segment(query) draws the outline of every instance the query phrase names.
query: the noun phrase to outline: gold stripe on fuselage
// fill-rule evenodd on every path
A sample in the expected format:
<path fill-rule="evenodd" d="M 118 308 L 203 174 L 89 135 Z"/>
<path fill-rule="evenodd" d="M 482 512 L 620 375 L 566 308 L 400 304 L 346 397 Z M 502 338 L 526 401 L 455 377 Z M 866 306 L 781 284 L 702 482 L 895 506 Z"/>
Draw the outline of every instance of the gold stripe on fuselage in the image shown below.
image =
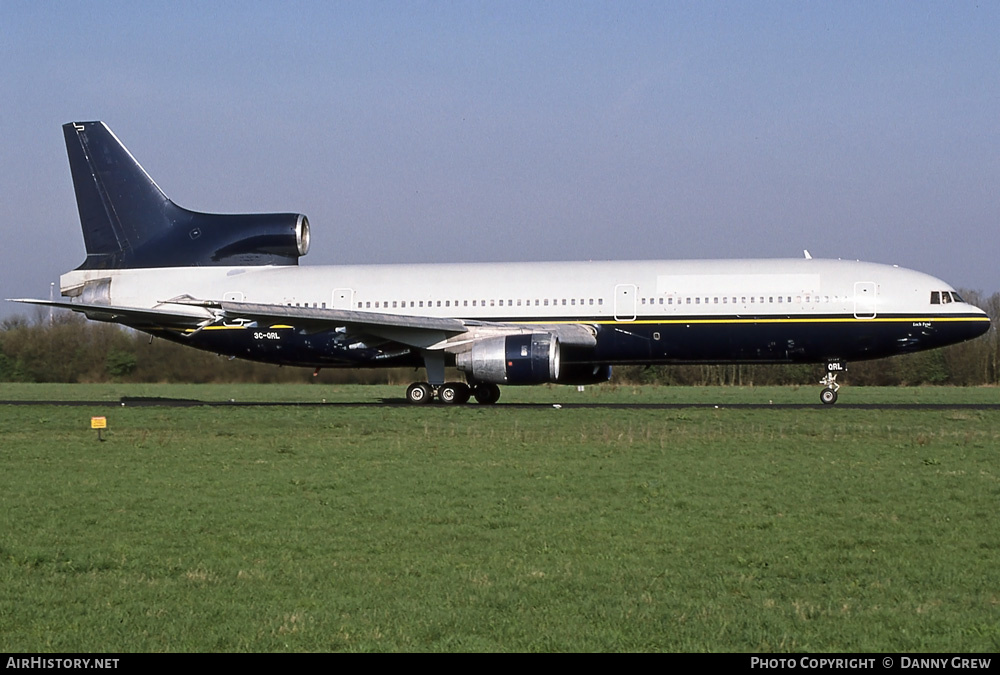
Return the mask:
<path fill-rule="evenodd" d="M 512 321 L 508 323 L 527 324 L 590 324 L 607 325 L 630 324 L 653 324 L 660 325 L 683 324 L 754 324 L 811 323 L 912 323 L 957 322 L 990 322 L 989 317 L 915 317 L 860 318 L 856 317 L 774 318 L 734 318 L 712 319 L 691 318 L 683 319 L 646 319 L 602 320 L 591 321 L 585 320 L 563 320 L 547 321 L 543 320 L 521 321 Z"/>
<path fill-rule="evenodd" d="M 861 318 L 853 317 L 808 317 L 796 318 L 792 317 L 772 318 L 721 318 L 717 319 L 703 318 L 610 320 L 606 319 L 594 320 L 583 319 L 575 320 L 549 320 L 542 318 L 527 320 L 502 320 L 498 322 L 520 325 L 545 324 L 553 325 L 570 324 L 615 325 L 625 324 L 636 325 L 680 325 L 703 324 L 708 325 L 731 324 L 792 324 L 815 323 L 893 323 L 990 322 L 989 317 L 963 316 L 937 316 L 885 317 Z M 247 326 L 237 325 L 223 326 L 208 326 L 202 329 L 206 331 L 229 330 L 247 330 Z M 269 329 L 294 329 L 291 325 L 280 324 L 267 327 Z M 184 329 L 189 334 L 197 329 Z M 476 319 L 481 322 L 488 319 Z"/>

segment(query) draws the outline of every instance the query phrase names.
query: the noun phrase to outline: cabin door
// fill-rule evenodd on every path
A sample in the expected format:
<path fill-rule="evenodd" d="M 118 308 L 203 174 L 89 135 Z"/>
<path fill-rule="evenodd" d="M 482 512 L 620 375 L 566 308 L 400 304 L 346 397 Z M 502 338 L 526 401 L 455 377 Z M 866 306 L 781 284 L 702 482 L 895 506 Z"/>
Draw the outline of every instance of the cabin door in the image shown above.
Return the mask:
<path fill-rule="evenodd" d="M 339 288 L 333 290 L 332 308 L 337 309 L 351 309 L 353 302 L 353 289 L 343 288 Z"/>
<path fill-rule="evenodd" d="M 632 321 L 636 319 L 636 303 L 637 287 L 633 284 L 620 284 L 615 286 L 615 294 L 614 317 L 615 321 Z"/>
<path fill-rule="evenodd" d="M 877 286 L 875 282 L 856 282 L 854 285 L 855 296 L 854 301 L 855 306 L 854 315 L 856 319 L 874 319 L 876 315 L 876 304 Z"/>

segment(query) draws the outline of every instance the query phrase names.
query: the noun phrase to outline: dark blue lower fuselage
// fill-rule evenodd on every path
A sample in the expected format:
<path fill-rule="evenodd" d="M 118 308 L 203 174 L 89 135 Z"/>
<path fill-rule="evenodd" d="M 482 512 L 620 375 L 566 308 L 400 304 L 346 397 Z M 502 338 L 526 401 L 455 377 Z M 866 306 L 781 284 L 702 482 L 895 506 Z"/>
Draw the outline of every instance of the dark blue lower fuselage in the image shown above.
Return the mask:
<path fill-rule="evenodd" d="M 858 319 L 850 315 L 800 316 L 726 316 L 656 319 L 640 317 L 633 321 L 573 320 L 597 328 L 597 345 L 592 348 L 563 347 L 563 363 L 618 364 L 746 363 L 820 363 L 832 360 L 854 361 L 872 359 L 935 348 L 977 337 L 989 329 L 989 321 L 980 314 L 929 316 L 882 315 L 869 319 Z M 134 327 L 185 345 L 234 357 L 289 366 L 352 368 L 422 366 L 425 362 L 416 350 L 392 344 L 376 344 L 338 331 L 306 332 L 291 326 L 264 327 L 249 325 L 211 327 L 195 334 L 141 326 Z"/>

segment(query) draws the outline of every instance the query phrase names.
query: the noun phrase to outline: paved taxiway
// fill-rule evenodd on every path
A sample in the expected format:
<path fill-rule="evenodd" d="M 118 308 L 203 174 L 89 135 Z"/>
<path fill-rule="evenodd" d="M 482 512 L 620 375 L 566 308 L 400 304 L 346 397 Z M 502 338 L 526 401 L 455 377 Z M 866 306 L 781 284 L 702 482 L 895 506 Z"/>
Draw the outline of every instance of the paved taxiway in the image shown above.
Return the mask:
<path fill-rule="evenodd" d="M 501 408 L 520 409 L 543 409 L 557 407 L 565 409 L 577 408 L 670 410 L 692 408 L 747 409 L 815 409 L 836 410 L 847 409 L 870 410 L 1000 410 L 1000 403 L 994 404 L 862 404 L 838 403 L 834 405 L 812 404 L 743 404 L 679 403 L 565 403 L 561 404 L 541 403 L 501 403 L 495 404 Z M 104 406 L 137 407 L 193 407 L 198 406 L 221 407 L 386 407 L 413 407 L 404 399 L 383 399 L 379 401 L 359 402 L 281 402 L 203 401 L 199 400 L 149 397 L 124 397 L 118 401 L 0 401 L 0 405 L 31 406 L 99 407 Z M 450 405 L 436 403 L 424 407 L 429 410 L 438 409 L 451 409 Z M 463 407 L 478 408 L 477 404 L 470 403 Z"/>

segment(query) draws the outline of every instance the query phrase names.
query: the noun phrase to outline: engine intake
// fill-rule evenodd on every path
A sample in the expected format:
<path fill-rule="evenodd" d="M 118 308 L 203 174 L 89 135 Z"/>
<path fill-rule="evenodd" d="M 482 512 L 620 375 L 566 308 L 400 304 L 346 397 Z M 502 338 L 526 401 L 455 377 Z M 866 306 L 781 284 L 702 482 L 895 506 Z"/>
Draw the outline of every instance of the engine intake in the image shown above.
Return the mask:
<path fill-rule="evenodd" d="M 272 256 L 283 262 L 295 261 L 308 252 L 311 238 L 308 219 L 302 214 L 249 214 L 236 216 L 219 216 L 203 219 L 194 219 L 194 223 L 203 222 L 199 232 L 205 239 L 205 252 L 210 253 L 212 262 L 219 264 L 253 264 L 258 258 Z"/>
<path fill-rule="evenodd" d="M 311 235 L 308 219 L 305 215 L 290 213 L 260 214 L 207 214 L 188 211 L 171 204 L 167 211 L 171 219 L 171 227 L 162 230 L 140 245 L 116 255 L 122 259 L 121 264 L 132 267 L 215 266 L 264 265 L 296 265 L 299 257 L 308 253 Z M 90 267 L 114 266 L 111 261 L 88 261 Z"/>

